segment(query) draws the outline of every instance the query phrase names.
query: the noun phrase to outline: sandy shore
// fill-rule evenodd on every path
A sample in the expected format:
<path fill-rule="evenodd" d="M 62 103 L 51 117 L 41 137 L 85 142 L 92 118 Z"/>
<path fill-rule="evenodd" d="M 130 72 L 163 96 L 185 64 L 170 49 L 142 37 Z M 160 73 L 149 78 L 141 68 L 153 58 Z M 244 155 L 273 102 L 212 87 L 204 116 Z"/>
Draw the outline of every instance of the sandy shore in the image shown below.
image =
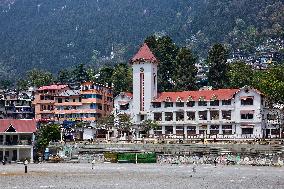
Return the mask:
<path fill-rule="evenodd" d="M 231 188 L 242 189 L 262 188 L 269 189 L 284 189 L 284 168 L 270 167 L 236 166 L 219 166 L 215 167 L 211 165 L 198 165 L 196 174 L 192 172 L 192 165 L 170 165 L 148 164 L 95 164 L 94 169 L 91 169 L 91 164 L 74 164 L 60 163 L 56 164 L 46 163 L 41 164 L 32 164 L 28 165 L 28 173 L 24 174 L 24 165 L 15 164 L 9 165 L 0 165 L 0 189 L 13 188 L 25 189 L 28 188 L 92 188 L 119 188 L 128 189 L 141 188 L 145 189 L 156 188 L 211 188 L 222 188 L 227 189 Z"/>

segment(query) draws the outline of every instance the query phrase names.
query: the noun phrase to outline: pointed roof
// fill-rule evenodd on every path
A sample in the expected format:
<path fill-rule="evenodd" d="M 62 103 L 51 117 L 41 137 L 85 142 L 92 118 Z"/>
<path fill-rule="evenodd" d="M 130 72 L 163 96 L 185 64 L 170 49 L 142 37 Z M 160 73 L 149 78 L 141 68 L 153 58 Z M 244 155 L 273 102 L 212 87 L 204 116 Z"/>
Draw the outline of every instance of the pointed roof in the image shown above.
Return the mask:
<path fill-rule="evenodd" d="M 22 132 L 31 133 L 36 132 L 36 122 L 33 118 L 33 120 L 24 120 L 6 119 L 0 119 L 0 132 L 7 132 L 11 127 L 15 129 L 16 132 Z"/>
<path fill-rule="evenodd" d="M 146 43 L 145 42 L 136 54 L 131 60 L 130 62 L 132 63 L 139 62 L 144 62 L 157 63 L 158 61 L 157 59 L 152 52 Z"/>

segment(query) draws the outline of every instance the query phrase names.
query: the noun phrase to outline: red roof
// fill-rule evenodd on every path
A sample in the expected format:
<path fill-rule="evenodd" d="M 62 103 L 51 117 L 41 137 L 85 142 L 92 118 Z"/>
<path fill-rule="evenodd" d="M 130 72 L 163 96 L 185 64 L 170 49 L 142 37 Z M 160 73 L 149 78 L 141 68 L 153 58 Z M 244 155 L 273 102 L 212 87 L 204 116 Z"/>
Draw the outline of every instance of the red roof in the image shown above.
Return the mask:
<path fill-rule="evenodd" d="M 147 44 L 145 42 L 142 47 L 141 47 L 137 53 L 131 60 L 132 64 L 134 62 L 145 61 L 143 62 L 148 61 L 152 63 L 156 63 L 157 61 L 156 57 L 154 55 L 151 51 Z"/>
<path fill-rule="evenodd" d="M 193 91 L 173 92 L 163 92 L 159 94 L 157 99 L 154 100 L 154 102 L 172 101 L 172 102 L 179 101 L 186 101 L 190 100 L 197 101 L 201 99 L 204 100 L 209 101 L 214 99 L 219 100 L 225 100 L 233 98 L 234 94 L 235 94 L 240 90 L 238 89 L 220 89 L 216 90 L 209 90 Z"/>
<path fill-rule="evenodd" d="M 38 89 L 39 90 L 58 90 L 63 89 L 69 86 L 67 85 L 50 85 L 48 86 L 43 86 Z"/>
<path fill-rule="evenodd" d="M 0 119 L 0 132 L 4 132 L 12 125 L 16 131 L 17 132 L 24 132 L 31 133 L 36 132 L 36 120 L 25 120 L 7 119 Z"/>

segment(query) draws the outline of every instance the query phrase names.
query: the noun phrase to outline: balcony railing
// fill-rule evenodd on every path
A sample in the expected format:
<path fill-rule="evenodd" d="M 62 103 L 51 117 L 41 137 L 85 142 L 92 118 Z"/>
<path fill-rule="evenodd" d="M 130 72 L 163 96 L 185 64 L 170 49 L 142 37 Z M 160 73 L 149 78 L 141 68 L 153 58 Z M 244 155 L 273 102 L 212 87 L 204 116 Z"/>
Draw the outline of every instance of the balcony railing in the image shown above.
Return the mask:
<path fill-rule="evenodd" d="M 0 144 L 9 146 L 14 145 L 32 145 L 32 141 L 30 140 L 22 140 L 18 141 L 8 141 L 4 142 L 3 141 L 1 142 L 0 140 Z"/>

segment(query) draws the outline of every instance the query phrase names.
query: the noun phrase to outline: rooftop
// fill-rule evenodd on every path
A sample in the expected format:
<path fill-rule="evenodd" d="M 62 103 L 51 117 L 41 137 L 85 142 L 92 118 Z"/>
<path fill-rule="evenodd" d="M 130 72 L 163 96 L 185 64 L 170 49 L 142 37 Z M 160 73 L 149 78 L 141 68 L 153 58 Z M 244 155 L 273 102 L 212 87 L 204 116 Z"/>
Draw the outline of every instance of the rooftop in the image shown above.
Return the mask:
<path fill-rule="evenodd" d="M 163 92 L 158 95 L 158 98 L 155 99 L 154 102 L 173 101 L 171 102 L 180 101 L 194 101 L 203 100 L 207 101 L 214 100 L 227 100 L 233 98 L 234 94 L 235 94 L 241 89 L 219 89 L 217 90 L 210 90 L 192 91 L 172 92 Z"/>
<path fill-rule="evenodd" d="M 146 43 L 145 42 L 136 54 L 131 60 L 131 63 L 143 61 L 143 62 L 147 62 L 156 63 L 158 62 L 156 58 Z"/>
<path fill-rule="evenodd" d="M 40 91 L 43 90 L 58 90 L 63 89 L 69 86 L 67 85 L 50 85 L 48 86 L 43 86 L 37 89 Z"/>
<path fill-rule="evenodd" d="M 66 97 L 71 96 L 79 96 L 80 94 L 80 90 L 67 90 L 65 91 L 60 93 L 58 96 Z"/>
<path fill-rule="evenodd" d="M 15 130 L 17 132 L 24 132 L 31 133 L 36 132 L 36 120 L 25 120 L 7 119 L 0 119 L 0 132 L 5 132 L 12 126 Z"/>

